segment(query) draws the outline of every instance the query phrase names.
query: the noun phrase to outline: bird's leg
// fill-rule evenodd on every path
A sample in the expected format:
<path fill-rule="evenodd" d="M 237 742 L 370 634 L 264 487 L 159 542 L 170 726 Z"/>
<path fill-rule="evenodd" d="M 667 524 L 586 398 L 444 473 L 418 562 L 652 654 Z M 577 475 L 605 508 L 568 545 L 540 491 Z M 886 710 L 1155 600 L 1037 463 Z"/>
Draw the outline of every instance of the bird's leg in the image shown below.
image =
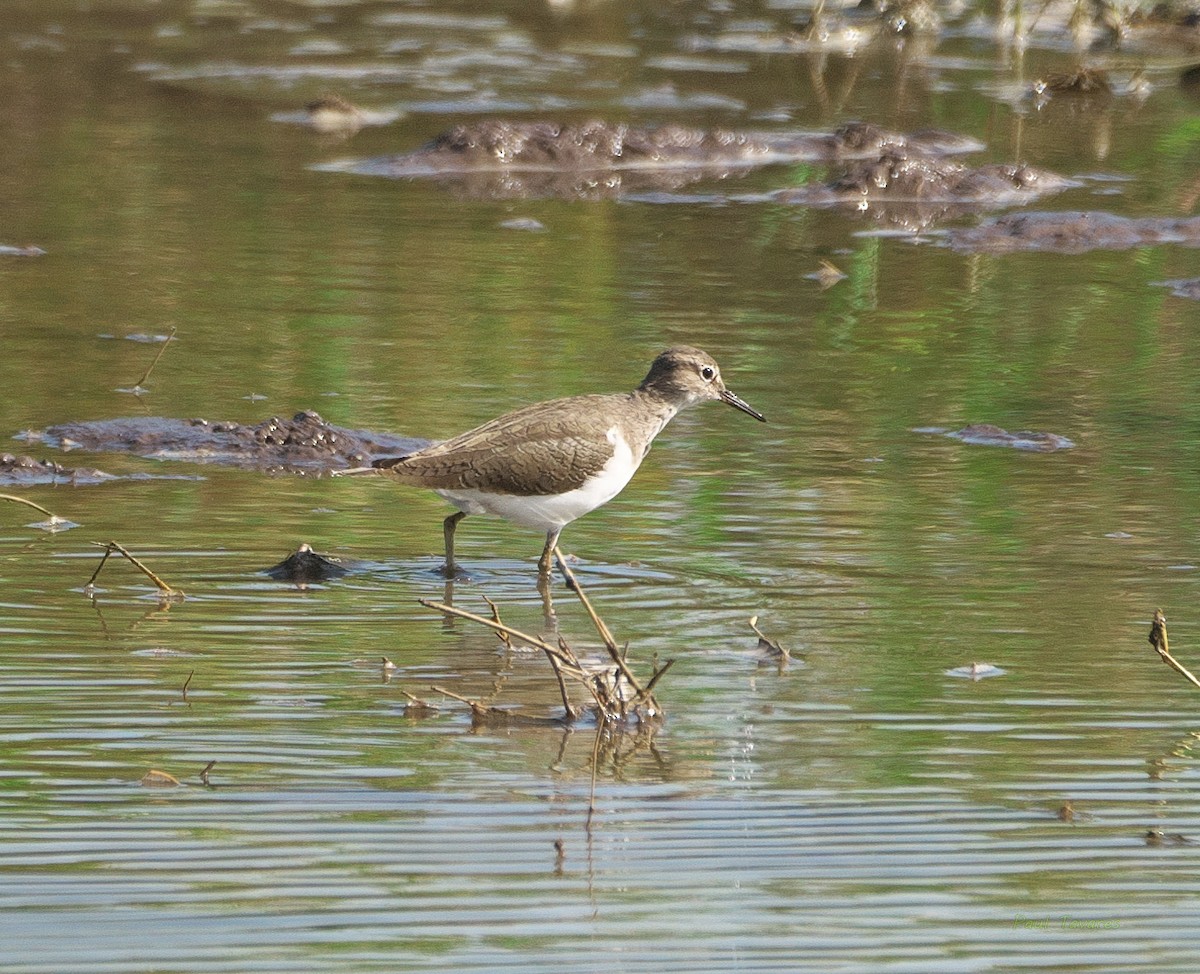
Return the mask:
<path fill-rule="evenodd" d="M 445 565 L 443 571 L 448 578 L 454 578 L 456 571 L 456 567 L 454 559 L 454 535 L 458 522 L 467 516 L 465 512 L 459 511 L 444 519 Z"/>
<path fill-rule="evenodd" d="M 550 575 L 554 560 L 554 549 L 556 547 L 561 528 L 547 532 L 547 536 L 546 545 L 540 558 L 538 563 L 539 573 L 539 579 Z"/>

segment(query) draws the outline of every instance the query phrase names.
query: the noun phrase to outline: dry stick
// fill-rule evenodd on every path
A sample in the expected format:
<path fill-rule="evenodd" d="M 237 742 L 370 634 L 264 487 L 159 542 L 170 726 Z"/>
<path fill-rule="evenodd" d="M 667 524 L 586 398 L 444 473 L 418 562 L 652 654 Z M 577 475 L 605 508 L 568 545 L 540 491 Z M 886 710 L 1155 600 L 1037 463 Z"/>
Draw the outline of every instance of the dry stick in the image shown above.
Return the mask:
<path fill-rule="evenodd" d="M 139 388 L 149 377 L 161 358 L 170 342 L 176 336 L 177 327 L 173 326 L 169 334 L 163 343 L 155 357 L 146 371 L 138 381 L 134 384 L 134 388 Z"/>
<path fill-rule="evenodd" d="M 89 581 L 85 586 L 85 589 L 90 589 L 94 584 L 106 562 L 112 553 L 113 549 L 105 544 L 105 552 L 100 562 L 97 566 Z"/>
<path fill-rule="evenodd" d="M 500 623 L 501 621 L 498 608 L 494 602 L 485 596 L 483 596 L 484 600 L 492 610 L 492 615 L 494 623 Z M 512 650 L 513 648 L 510 636 L 501 630 L 497 630 L 497 634 L 508 650 Z"/>
<path fill-rule="evenodd" d="M 644 699 L 657 711 L 661 713 L 661 709 L 652 694 L 642 688 L 639 682 L 627 665 L 609 629 L 595 611 L 586 595 L 568 566 L 559 548 L 555 545 L 554 552 L 562 572 L 580 600 L 602 639 L 611 658 L 622 675 L 635 690 L 635 700 Z"/>
<path fill-rule="evenodd" d="M 577 711 L 570 701 L 562 669 L 563 664 L 554 654 L 546 653 L 559 686 L 560 694 L 568 719 L 573 721 L 577 715 Z M 570 653 L 569 648 L 560 635 L 559 640 L 559 648 L 565 653 Z"/>
<path fill-rule="evenodd" d="M 590 836 L 590 828 L 591 820 L 596 808 L 595 801 L 601 734 L 606 731 L 603 721 L 597 723 L 593 746 L 591 776 L 587 824 L 587 828 Z"/>
<path fill-rule="evenodd" d="M 194 674 L 194 668 L 189 674 L 182 687 L 182 697 L 186 702 L 188 688 Z"/>
<path fill-rule="evenodd" d="M 1158 653 L 1163 661 L 1178 672 L 1194 685 L 1200 688 L 1200 680 L 1189 671 L 1170 654 L 1166 631 L 1165 616 L 1160 608 L 1155 611 L 1149 636 L 1149 641 Z"/>
<path fill-rule="evenodd" d="M 522 641 L 549 654 L 558 654 L 558 650 L 541 639 L 508 626 L 502 623 L 450 605 L 426 599 L 419 599 L 419 603 L 427 607 L 447 614 L 454 615 L 485 626 L 499 633 L 503 633 Z"/>
<path fill-rule="evenodd" d="M 568 720 L 574 720 L 578 715 L 578 711 L 570 702 L 562 677 L 562 668 L 566 669 L 577 679 L 586 684 L 583 671 L 573 653 L 560 639 L 561 649 L 557 649 L 541 639 L 510 627 L 496 619 L 492 620 L 447 604 L 423 599 L 419 603 L 430 608 L 484 625 L 505 637 L 515 638 L 543 651 L 550 661 L 559 684 Z M 468 703 L 475 710 L 475 704 L 435 686 L 437 691 Z M 492 607 L 494 613 L 498 616 L 495 605 L 486 599 Z M 601 706 L 601 701 L 597 699 L 597 705 Z"/>
<path fill-rule="evenodd" d="M 97 542 L 92 542 L 93 545 L 106 548 L 105 555 L 89 583 L 90 586 L 95 580 L 108 557 L 114 550 L 120 553 L 153 582 L 160 592 L 166 595 L 177 596 L 182 596 L 184 592 L 172 588 L 122 546 L 113 540 L 105 543 Z"/>
<path fill-rule="evenodd" d="M 653 688 L 659 680 L 671 667 L 676 660 L 672 659 L 666 662 L 663 666 L 655 671 L 644 689 L 637 694 L 631 704 L 635 705 L 644 697 L 648 699 Z"/>
<path fill-rule="evenodd" d="M 36 503 L 18 496 L 5 494 L 0 494 L 0 500 L 10 501 L 28 506 L 46 515 L 53 520 L 61 520 L 58 516 Z"/>
<path fill-rule="evenodd" d="M 564 576 L 580 600 L 609 651 L 615 658 L 620 654 L 611 632 L 595 611 L 590 602 L 567 563 L 559 548 L 555 545 L 554 552 Z"/>

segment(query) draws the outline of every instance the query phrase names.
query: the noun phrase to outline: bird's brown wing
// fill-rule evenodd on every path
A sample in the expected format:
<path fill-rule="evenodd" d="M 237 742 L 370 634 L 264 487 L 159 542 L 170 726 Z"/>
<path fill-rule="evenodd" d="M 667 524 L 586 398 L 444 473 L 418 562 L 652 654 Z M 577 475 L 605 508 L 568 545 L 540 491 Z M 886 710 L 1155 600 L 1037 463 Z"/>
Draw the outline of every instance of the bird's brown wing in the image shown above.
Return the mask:
<path fill-rule="evenodd" d="M 601 470 L 614 453 L 614 445 L 606 438 L 607 429 L 597 425 L 597 416 L 627 397 L 597 395 L 576 397 L 535 404 L 507 414 L 474 429 L 404 457 L 376 461 L 373 465 L 404 483 L 434 489 L 470 488 L 521 496 L 555 494 L 575 489 Z"/>

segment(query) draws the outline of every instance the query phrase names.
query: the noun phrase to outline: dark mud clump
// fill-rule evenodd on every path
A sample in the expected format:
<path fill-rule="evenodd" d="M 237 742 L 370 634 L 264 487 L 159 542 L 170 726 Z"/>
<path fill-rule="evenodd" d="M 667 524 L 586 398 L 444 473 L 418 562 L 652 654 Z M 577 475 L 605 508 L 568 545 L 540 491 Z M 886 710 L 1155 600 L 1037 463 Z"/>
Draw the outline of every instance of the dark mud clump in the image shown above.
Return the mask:
<path fill-rule="evenodd" d="M 944 132 L 893 133 L 865 123 L 851 123 L 832 133 L 774 133 L 694 129 L 678 126 L 643 128 L 594 120 L 579 124 L 486 120 L 455 127 L 418 150 L 405 154 L 332 164 L 324 169 L 398 178 L 424 177 L 451 181 L 457 193 L 476 198 L 523 198 L 539 196 L 570 198 L 604 198 L 635 191 L 672 190 L 702 179 L 720 178 L 758 166 L 781 162 L 876 158 L 885 151 L 937 154 L 976 151 L 982 146 L 974 140 Z"/>
<path fill-rule="evenodd" d="M 838 176 L 826 183 L 779 191 L 772 198 L 784 203 L 823 206 L 852 206 L 885 221 L 911 229 L 922 229 L 935 221 L 985 209 L 1029 203 L 1043 196 L 1070 188 L 1078 184 L 1051 172 L 1026 165 L 996 164 L 972 167 L 944 157 L 913 155 L 889 151 L 877 158 L 852 162 Z"/>
<path fill-rule="evenodd" d="M 888 153 L 875 160 L 863 161 L 851 167 L 822 189 L 839 201 L 876 197 L 901 201 L 959 203 L 988 206 L 1031 200 L 1048 193 L 1058 192 L 1077 184 L 1056 174 L 1027 165 L 999 164 L 970 167 L 949 159 L 927 156 L 914 157 Z"/>
<path fill-rule="evenodd" d="M 342 428 L 328 423 L 314 411 L 303 411 L 289 419 L 271 418 L 251 427 L 231 422 L 210 422 L 204 419 L 134 418 L 68 423 L 50 427 L 39 435 L 44 443 L 66 449 L 84 449 L 94 452 L 129 452 L 147 458 L 226 464 L 256 469 L 298 472 L 319 472 L 367 464 L 377 456 L 392 456 L 418 449 L 429 441 L 390 434 Z"/>
<path fill-rule="evenodd" d="M 3 453 L 0 457 L 0 485 L 11 486 L 24 486 L 54 484 L 90 485 L 116 479 L 114 475 L 92 468 L 67 468 L 53 461 L 36 459 L 26 455 Z"/>
<path fill-rule="evenodd" d="M 342 577 L 348 573 L 350 569 L 338 559 L 316 553 L 309 544 L 301 544 L 297 550 L 279 563 L 264 571 L 270 578 L 300 584 L 319 583 Z"/>
<path fill-rule="evenodd" d="M 964 151 L 978 147 L 976 143 L 951 134 L 930 132 L 906 136 L 861 123 L 848 124 L 831 134 L 805 135 L 693 129 L 680 126 L 641 128 L 593 120 L 576 126 L 542 122 L 520 123 L 489 120 L 456 127 L 438 137 L 421 150 L 393 161 L 397 169 L 426 166 L 435 171 L 497 169 L 575 170 L 601 168 L 650 168 L 684 166 L 724 166 L 753 165 L 799 158 L 852 158 L 876 155 L 890 148 L 910 147 L 926 153 Z"/>
<path fill-rule="evenodd" d="M 1151 217 L 1145 218 L 1127 218 L 1104 212 L 1038 212 L 1021 214 L 1006 214 L 986 221 L 975 227 L 949 230 L 946 239 L 951 248 L 963 252 L 1002 253 L 1026 251 L 1048 251 L 1064 253 L 1080 253 L 1096 249 L 1125 249 L 1169 243 L 1200 247 L 1200 217 L 1180 218 Z"/>
<path fill-rule="evenodd" d="M 1059 450 L 1073 448 L 1075 444 L 1067 438 L 1054 433 L 1027 431 L 1009 432 L 998 426 L 991 424 L 973 424 L 956 431 L 951 431 L 934 427 L 917 429 L 913 432 L 942 435 L 973 445 L 1006 447 L 1014 449 L 1038 452 L 1053 452 Z"/>

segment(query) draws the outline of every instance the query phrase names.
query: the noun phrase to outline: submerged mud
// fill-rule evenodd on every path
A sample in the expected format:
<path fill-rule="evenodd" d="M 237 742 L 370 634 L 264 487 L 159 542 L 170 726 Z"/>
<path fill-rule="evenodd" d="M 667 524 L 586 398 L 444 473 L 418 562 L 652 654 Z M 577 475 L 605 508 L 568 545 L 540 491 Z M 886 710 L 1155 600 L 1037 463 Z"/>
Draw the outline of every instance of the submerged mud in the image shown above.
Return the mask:
<path fill-rule="evenodd" d="M 1200 247 L 1200 217 L 1180 218 L 1160 217 L 1128 218 L 1105 212 L 1040 212 L 1002 215 L 986 221 L 977 226 L 948 230 L 946 236 L 948 245 L 959 252 L 1004 253 L 1027 251 L 1044 251 L 1064 253 L 1081 253 L 1096 249 L 1125 249 L 1169 243 Z"/>
<path fill-rule="evenodd" d="M 39 460 L 27 455 L 17 455 L 4 453 L 0 455 L 0 486 L 24 486 L 61 484 L 78 485 L 96 484 L 117 478 L 113 475 L 97 469 L 88 467 L 70 468 L 49 460 Z"/>
<path fill-rule="evenodd" d="M 983 423 L 969 425 L 959 430 L 953 431 L 938 427 L 919 428 L 913 431 L 918 433 L 940 435 L 973 445 L 1002 447 L 1035 452 L 1051 452 L 1072 448 L 1076 445 L 1068 438 L 1054 433 L 1025 430 L 1010 432 L 996 425 Z"/>
<path fill-rule="evenodd" d="M 1079 185 L 1075 182 L 1050 171 L 1023 164 L 991 164 L 975 167 L 941 156 L 912 155 L 899 151 L 889 151 L 876 158 L 853 161 L 830 181 L 778 191 L 770 196 L 776 202 L 799 205 L 853 207 L 882 222 L 910 230 L 921 230 L 939 221 L 990 209 L 1031 203 L 1040 198 Z"/>
<path fill-rule="evenodd" d="M 128 452 L 147 458 L 223 464 L 270 471 L 319 472 L 366 464 L 377 457 L 397 455 L 424 446 L 428 441 L 388 433 L 353 430 L 329 424 L 315 411 L 307 410 L 286 419 L 274 417 L 252 426 L 229 422 L 212 422 L 203 419 L 131 418 L 67 423 L 51 426 L 37 435 L 45 444 L 65 449 L 83 449 L 93 452 Z"/>
<path fill-rule="evenodd" d="M 519 198 L 526 197 L 599 198 L 632 192 L 669 191 L 703 179 L 720 178 L 774 163 L 877 158 L 889 152 L 917 155 L 935 155 L 976 151 L 983 147 L 977 141 L 951 133 L 926 130 L 909 134 L 891 132 L 866 123 L 850 123 L 830 133 L 783 133 L 697 129 L 671 125 L 648 129 L 596 120 L 575 125 L 541 121 L 525 122 L 486 120 L 455 127 L 414 152 L 331 164 L 322 169 L 396 178 L 431 178 L 451 183 L 459 194 L 474 198 Z"/>

